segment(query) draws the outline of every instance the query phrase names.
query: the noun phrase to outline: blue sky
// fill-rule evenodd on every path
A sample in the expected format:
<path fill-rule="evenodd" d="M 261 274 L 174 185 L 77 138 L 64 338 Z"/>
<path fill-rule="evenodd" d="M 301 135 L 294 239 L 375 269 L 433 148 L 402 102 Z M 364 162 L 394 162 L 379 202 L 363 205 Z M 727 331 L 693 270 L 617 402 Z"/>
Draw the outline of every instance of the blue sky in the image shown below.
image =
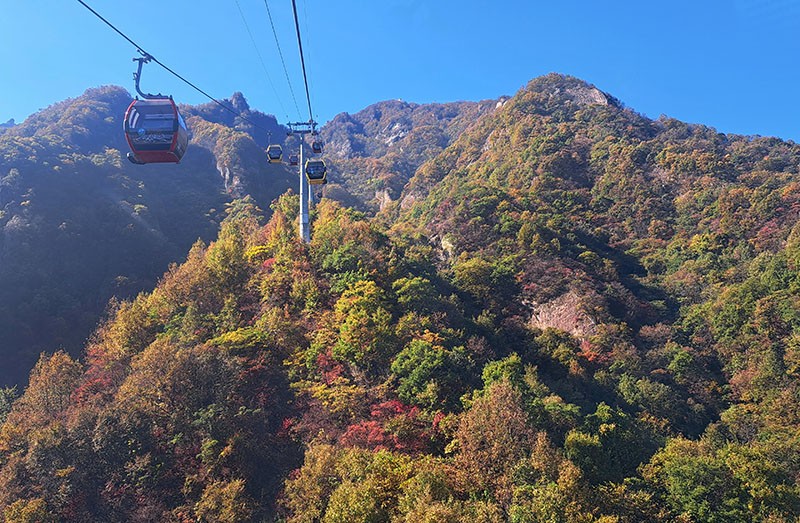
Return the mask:
<path fill-rule="evenodd" d="M 373 102 L 397 98 L 419 103 L 487 99 L 512 94 L 533 78 L 552 71 L 576 76 L 619 98 L 630 108 L 654 118 L 663 114 L 693 123 L 707 124 L 722 132 L 780 137 L 800 141 L 800 0 L 589 1 L 379 0 L 297 0 L 315 118 L 323 123 L 340 112 L 357 112 Z M 307 119 L 307 115 L 290 0 L 269 0 L 299 111 L 295 107 L 270 27 L 264 0 L 85 0 L 147 51 L 214 97 L 223 98 L 241 90 L 253 108 L 276 115 L 281 122 Z M 116 83 L 132 91 L 135 49 L 74 0 L 0 0 L 0 123 L 14 117 L 19 123 L 32 112 L 96 86 Z M 198 104 L 208 100 L 152 63 L 145 67 L 142 86 L 147 91 L 170 93 L 180 102 Z M 239 12 L 244 13 L 255 47 Z"/>

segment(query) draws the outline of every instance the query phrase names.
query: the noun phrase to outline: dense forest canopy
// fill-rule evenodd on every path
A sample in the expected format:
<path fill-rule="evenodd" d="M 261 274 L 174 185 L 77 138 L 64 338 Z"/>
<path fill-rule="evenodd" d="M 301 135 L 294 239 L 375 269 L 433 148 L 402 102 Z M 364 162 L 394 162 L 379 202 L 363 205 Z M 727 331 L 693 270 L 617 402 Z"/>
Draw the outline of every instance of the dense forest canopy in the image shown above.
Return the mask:
<path fill-rule="evenodd" d="M 274 199 L 269 209 L 246 190 L 216 207 L 221 222 L 214 241 L 195 240 L 182 264 L 173 264 L 153 289 L 114 303 L 78 358 L 61 351 L 41 355 L 21 396 L 6 389 L 0 396 L 0 506 L 7 521 L 602 522 L 788 522 L 800 519 L 800 227 L 800 145 L 775 138 L 732 136 L 665 117 L 651 121 L 586 82 L 556 74 L 535 79 L 513 97 L 490 102 L 428 106 L 389 101 L 336 119 L 322 133 L 329 142 L 333 185 L 314 209 L 311 243 L 296 239 L 297 196 L 289 192 Z M 210 107 L 195 110 L 195 140 L 216 140 L 215 157 L 245 160 L 220 140 L 235 122 L 208 123 Z M 104 166 L 83 160 L 72 167 L 75 176 L 91 176 Z M 201 176 L 180 170 L 161 174 L 161 184 Z M 30 141 L 30 163 L 40 167 L 47 157 Z M 25 142 L 14 126 L 0 138 Z M 88 132 L 80 148 L 103 140 Z M 264 165 L 241 163 L 242 176 Z"/>

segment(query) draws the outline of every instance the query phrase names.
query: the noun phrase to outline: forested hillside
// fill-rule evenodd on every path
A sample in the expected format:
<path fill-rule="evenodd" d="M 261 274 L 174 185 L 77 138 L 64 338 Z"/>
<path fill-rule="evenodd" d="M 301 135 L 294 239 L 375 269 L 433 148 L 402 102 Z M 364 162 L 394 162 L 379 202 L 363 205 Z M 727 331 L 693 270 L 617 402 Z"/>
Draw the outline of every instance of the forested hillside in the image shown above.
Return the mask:
<path fill-rule="evenodd" d="M 359 179 L 396 184 L 379 203 L 363 188 L 364 204 L 383 207 L 375 218 L 326 198 L 315 207 L 311 243 L 297 241 L 297 197 L 288 193 L 275 200 L 268 216 L 248 198 L 229 204 L 216 241 L 194 243 L 185 262 L 171 267 L 153 291 L 115 305 L 78 360 L 63 352 L 41 356 L 20 399 L 0 395 L 0 506 L 7 521 L 568 522 L 792 522 L 800 518 L 800 275 L 800 145 L 775 138 L 732 136 L 665 117 L 651 121 L 594 87 L 572 77 L 550 75 L 534 80 L 510 99 L 470 106 L 427 127 L 411 117 L 450 110 L 386 102 L 359 116 L 341 115 L 327 135 L 334 179 L 353 195 Z M 412 121 L 408 129 L 436 135 L 429 148 L 392 149 L 395 122 L 374 111 Z M 411 167 L 393 167 L 407 153 Z"/>
<path fill-rule="evenodd" d="M 120 123 L 132 97 L 118 86 L 89 89 L 83 96 L 58 103 L 27 118 L 24 123 L 0 130 L 0 345 L 0 386 L 24 382 L 39 353 L 64 348 L 77 356 L 112 295 L 124 299 L 152 287 L 171 262 L 182 260 L 197 237 L 209 240 L 216 236 L 226 203 L 249 194 L 265 209 L 276 196 L 297 184 L 287 170 L 265 164 L 262 146 L 267 136 L 248 123 L 233 122 L 232 115 L 215 104 L 183 109 L 194 134 L 188 153 L 180 165 L 133 166 L 124 158 L 127 148 Z M 263 129 L 273 129 L 278 140 L 285 138 L 285 131 L 272 117 L 250 110 L 239 93 L 230 101 L 235 108 Z"/>
<path fill-rule="evenodd" d="M 263 151 L 269 143 L 282 143 L 288 156 L 299 144 L 274 117 L 251 109 L 240 92 L 223 102 L 229 110 L 213 102 L 197 106 L 180 106 L 192 133 L 189 151 L 180 165 L 135 166 L 124 160 L 127 147 L 120 123 L 132 96 L 120 87 L 102 87 L 44 109 L 15 126 L 13 120 L 0 126 L 0 303 L 0 386 L 23 384 L 39 353 L 65 349 L 76 357 L 111 298 L 128 299 L 143 290 L 151 289 L 170 263 L 182 260 L 195 239 L 211 240 L 216 234 L 227 203 L 248 196 L 268 212 L 270 202 L 289 188 L 296 190 L 297 176 L 284 165 L 266 164 Z M 465 128 L 467 124 L 491 104 L 462 103 L 424 106 L 386 102 L 351 116 L 343 113 L 321 131 L 330 144 L 332 182 L 324 189 L 327 196 L 367 210 L 398 196 L 418 165 L 435 155 Z M 377 200 L 376 187 L 392 187 Z M 358 122 L 358 132 L 340 122 Z M 390 127 L 394 134 L 387 145 L 385 134 Z"/>

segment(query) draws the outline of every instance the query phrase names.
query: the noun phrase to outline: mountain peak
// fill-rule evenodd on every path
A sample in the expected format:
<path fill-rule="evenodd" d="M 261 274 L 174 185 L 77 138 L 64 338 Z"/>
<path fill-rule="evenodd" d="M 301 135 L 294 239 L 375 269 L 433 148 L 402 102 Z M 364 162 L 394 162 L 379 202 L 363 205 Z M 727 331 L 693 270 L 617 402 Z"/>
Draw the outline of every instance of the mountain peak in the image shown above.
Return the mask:
<path fill-rule="evenodd" d="M 609 94 L 602 91 L 592 84 L 573 76 L 556 73 L 551 73 L 535 78 L 528 83 L 524 90 L 530 92 L 541 93 L 580 105 L 610 105 L 618 107 L 622 105 L 618 99 Z"/>
<path fill-rule="evenodd" d="M 250 109 L 249 105 L 244 96 L 243 93 L 237 91 L 233 93 L 230 99 L 231 106 L 239 112 L 249 111 Z"/>

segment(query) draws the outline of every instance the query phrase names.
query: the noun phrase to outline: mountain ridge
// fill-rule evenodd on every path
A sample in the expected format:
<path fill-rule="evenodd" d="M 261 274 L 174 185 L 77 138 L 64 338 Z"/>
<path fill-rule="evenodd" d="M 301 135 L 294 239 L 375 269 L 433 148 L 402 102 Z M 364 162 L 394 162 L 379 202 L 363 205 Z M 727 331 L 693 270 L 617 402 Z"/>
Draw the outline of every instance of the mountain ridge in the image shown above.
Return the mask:
<path fill-rule="evenodd" d="M 379 104 L 358 117 L 342 116 L 332 137 L 350 122 L 366 156 L 332 155 L 332 184 L 355 199 L 355 180 L 394 179 L 393 192 L 373 216 L 326 197 L 315 206 L 311 242 L 296 239 L 297 196 L 287 192 L 273 201 L 268 219 L 252 198 L 231 201 L 215 241 L 193 243 L 185 262 L 171 267 L 152 291 L 115 305 L 88 343 L 83 363 L 62 352 L 41 356 L 20 399 L 0 393 L 0 503 L 6 519 L 186 521 L 572 521 L 630 523 L 641 521 L 788 522 L 800 517 L 800 468 L 798 464 L 800 416 L 800 275 L 800 145 L 775 139 L 729 135 L 664 117 L 652 121 L 577 78 L 553 74 L 534 79 L 509 99 L 465 106 L 481 117 L 447 120 L 392 129 L 401 118 L 433 118 L 437 112 L 398 102 Z M 245 139 L 240 132 L 205 122 L 209 143 L 192 151 L 209 159 L 208 176 L 219 176 L 213 147 Z M 435 138 L 433 146 L 407 138 L 426 128 Z M 405 155 L 415 157 L 415 172 L 391 166 Z M 359 208 L 376 209 L 373 193 L 363 190 Z M 92 174 L 106 165 L 79 158 Z M 246 157 L 230 162 L 249 171 Z M 351 169 L 350 181 L 336 173 Z"/>

